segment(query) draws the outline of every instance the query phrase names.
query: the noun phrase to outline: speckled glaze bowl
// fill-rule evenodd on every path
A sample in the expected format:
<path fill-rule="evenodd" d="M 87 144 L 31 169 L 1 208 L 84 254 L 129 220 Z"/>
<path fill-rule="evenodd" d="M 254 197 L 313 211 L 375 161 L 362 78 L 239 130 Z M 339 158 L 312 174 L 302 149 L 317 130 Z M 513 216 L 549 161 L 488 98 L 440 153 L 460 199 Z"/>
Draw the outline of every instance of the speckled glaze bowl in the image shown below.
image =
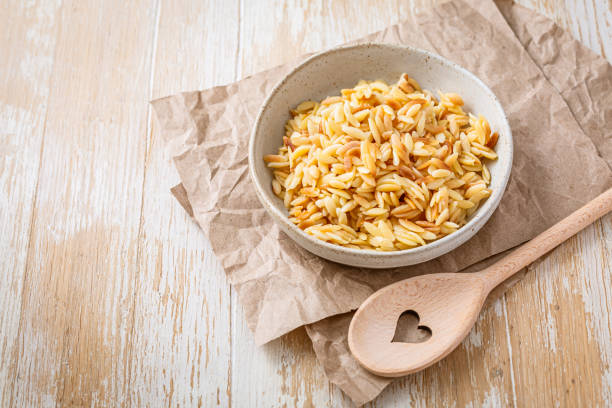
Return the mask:
<path fill-rule="evenodd" d="M 259 199 L 267 211 L 285 233 L 301 246 L 314 254 L 333 261 L 354 266 L 373 268 L 387 268 L 417 264 L 440 256 L 458 247 L 472 237 L 488 220 L 499 204 L 511 172 L 513 149 L 511 130 L 501 104 L 489 88 L 473 74 L 440 56 L 421 50 L 409 47 L 384 44 L 367 43 L 359 45 L 335 48 L 312 56 L 294 69 L 274 88 L 263 104 L 250 137 L 249 148 L 249 171 Z M 262 159 L 265 154 L 275 154 L 282 141 L 284 126 L 289 117 L 289 110 L 304 100 L 321 100 L 327 96 L 339 94 L 341 88 L 352 88 L 360 79 L 369 80 L 381 79 L 389 83 L 395 83 L 403 72 L 409 73 L 424 88 L 432 91 L 455 92 L 463 96 L 466 111 L 484 115 L 488 120 L 492 129 L 500 134 L 496 150 L 499 159 L 488 163 L 491 175 L 492 194 L 472 216 L 468 223 L 456 232 L 423 246 L 406 250 L 386 252 L 346 248 L 319 240 L 302 231 L 288 219 L 288 213 L 281 200 L 274 195 L 271 187 L 272 175 Z"/>

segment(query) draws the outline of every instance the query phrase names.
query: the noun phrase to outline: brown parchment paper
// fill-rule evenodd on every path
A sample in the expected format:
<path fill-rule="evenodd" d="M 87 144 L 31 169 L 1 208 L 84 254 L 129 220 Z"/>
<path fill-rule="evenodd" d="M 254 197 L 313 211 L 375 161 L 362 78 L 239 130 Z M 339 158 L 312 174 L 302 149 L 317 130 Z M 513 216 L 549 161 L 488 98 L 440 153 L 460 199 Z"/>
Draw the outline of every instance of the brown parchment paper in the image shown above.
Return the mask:
<path fill-rule="evenodd" d="M 281 66 L 230 85 L 167 97 L 152 102 L 164 137 L 183 183 L 172 191 L 184 205 L 190 205 L 196 220 L 206 233 L 216 254 L 236 289 L 257 343 L 262 344 L 301 325 L 312 323 L 307 329 L 317 355 L 331 381 L 337 384 L 358 404 L 372 400 L 390 381 L 374 376 L 361 368 L 350 355 L 346 343 L 346 333 L 351 315 L 345 312 L 355 309 L 374 290 L 405 277 L 442 270 L 457 271 L 498 254 L 529 239 L 580 206 L 612 184 L 611 134 L 605 125 L 611 114 L 609 106 L 612 77 L 609 64 L 578 43 L 545 18 L 503 0 L 498 3 L 504 15 L 490 1 L 474 2 L 456 1 L 418 11 L 407 21 L 370 36 L 362 41 L 379 41 L 412 45 L 441 54 L 472 71 L 491 87 L 501 101 L 509 118 L 515 142 L 515 157 L 512 176 L 499 208 L 487 224 L 473 239 L 448 255 L 420 265 L 388 271 L 374 271 L 348 267 L 325 261 L 303 250 L 281 233 L 259 204 L 249 180 L 246 148 L 250 129 L 262 101 L 274 85 L 291 67 Z M 512 282 L 507 282 L 492 295 L 499 296 Z"/>

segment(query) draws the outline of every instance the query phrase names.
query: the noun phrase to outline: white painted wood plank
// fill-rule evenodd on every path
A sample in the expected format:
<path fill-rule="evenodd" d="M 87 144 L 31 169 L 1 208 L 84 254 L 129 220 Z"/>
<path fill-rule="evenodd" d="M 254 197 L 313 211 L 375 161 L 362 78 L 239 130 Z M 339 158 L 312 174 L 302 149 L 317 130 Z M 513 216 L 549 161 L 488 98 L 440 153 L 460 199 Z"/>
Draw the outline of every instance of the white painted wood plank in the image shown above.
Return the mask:
<path fill-rule="evenodd" d="M 364 0 L 354 1 L 336 1 L 332 2 L 321 0 L 305 2 L 297 0 L 288 1 L 268 0 L 243 1 L 241 25 L 241 46 L 238 64 L 240 77 L 245 76 L 291 61 L 308 52 L 317 52 L 367 35 L 400 21 L 397 2 L 393 0 L 375 1 Z"/>
<path fill-rule="evenodd" d="M 558 405 L 573 406 L 609 406 L 612 401 L 612 377 L 610 369 L 612 358 L 612 317 L 610 313 L 612 278 L 610 274 L 612 254 L 612 217 L 608 216 L 601 222 L 591 226 L 562 245 L 531 268 L 524 280 L 507 293 L 508 305 L 508 319 L 511 330 L 511 337 L 516 378 L 516 386 L 519 406 L 529 404 L 544 406 Z M 531 318 L 525 318 L 525 309 Z"/>
<path fill-rule="evenodd" d="M 126 358 L 130 343 L 137 262 L 138 235 L 143 179 L 148 91 L 155 10 L 153 1 L 130 2 L 114 1 L 88 2 L 63 3 L 59 26 L 45 130 L 40 172 L 28 256 L 18 343 L 19 355 L 13 398 L 14 406 L 47 406 L 56 404 L 69 406 L 118 405 L 125 403 L 129 363 Z"/>
<path fill-rule="evenodd" d="M 39 2 L 30 5 L 18 0 L 0 3 L 0 47 L 2 58 L 0 67 L 0 276 L 0 406 L 8 406 L 11 396 L 16 360 L 18 354 L 17 339 L 22 302 L 22 291 L 34 200 L 40 162 L 40 155 L 49 90 L 58 21 L 59 1 Z"/>
<path fill-rule="evenodd" d="M 605 57 L 612 62 L 612 2 L 609 0 L 591 0 L 593 7 L 593 21 L 596 32 L 595 33 L 598 40 L 595 47 L 597 53 Z"/>
<path fill-rule="evenodd" d="M 169 189 L 179 181 L 153 122 L 153 131 L 149 132 L 139 252 L 140 264 L 135 305 L 134 337 L 129 358 L 131 362 L 130 401 L 134 406 L 229 406 L 231 340 L 230 289 L 220 266 L 217 262 L 203 233 L 171 195 Z M 159 7 L 159 22 L 152 80 L 152 98 L 191 89 L 200 89 L 232 81 L 235 77 L 234 65 L 238 34 L 238 1 L 193 3 L 189 4 L 163 0 Z"/>
<path fill-rule="evenodd" d="M 609 215 L 588 229 L 578 236 L 578 247 L 583 249 L 580 257 L 584 264 L 580 275 L 578 289 L 583 301 L 586 313 L 588 338 L 595 341 L 599 352 L 602 371 L 600 378 L 601 384 L 601 394 L 597 399 L 602 401 L 602 406 L 612 406 L 612 216 Z"/>
<path fill-rule="evenodd" d="M 232 406 L 241 407 L 327 407 L 338 406 L 330 400 L 330 384 L 314 354 L 311 343 L 303 328 L 298 329 L 263 346 L 255 346 L 252 334 L 246 325 L 241 307 L 236 296 L 232 296 Z"/>

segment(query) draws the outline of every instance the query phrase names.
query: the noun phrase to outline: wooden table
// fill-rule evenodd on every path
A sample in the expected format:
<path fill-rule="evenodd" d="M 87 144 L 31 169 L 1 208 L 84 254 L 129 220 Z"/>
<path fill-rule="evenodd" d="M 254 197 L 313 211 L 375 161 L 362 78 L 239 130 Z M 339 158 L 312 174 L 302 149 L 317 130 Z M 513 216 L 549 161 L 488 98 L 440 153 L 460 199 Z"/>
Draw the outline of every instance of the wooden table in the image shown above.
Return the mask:
<path fill-rule="evenodd" d="M 354 39 L 402 20 L 412 5 L 399 1 L 250 1 L 242 0 L 177 2 L 165 0 L 119 1 L 17 1 L 0 2 L 0 406 L 282 406 L 351 406 L 346 396 L 326 379 L 302 328 L 261 348 L 255 346 L 234 292 L 230 288 L 202 233 L 168 193 L 177 178 L 156 131 L 148 101 L 159 96 L 226 83 L 314 51 Z M 525 279 L 484 313 L 469 337 L 445 365 L 395 382 L 372 404 L 376 406 L 612 406 L 612 217 L 608 216 L 560 247 L 532 269 Z M 595 51 L 612 59 L 612 7 L 609 0 L 546 1 L 522 0 L 527 5 L 549 15 Z"/>

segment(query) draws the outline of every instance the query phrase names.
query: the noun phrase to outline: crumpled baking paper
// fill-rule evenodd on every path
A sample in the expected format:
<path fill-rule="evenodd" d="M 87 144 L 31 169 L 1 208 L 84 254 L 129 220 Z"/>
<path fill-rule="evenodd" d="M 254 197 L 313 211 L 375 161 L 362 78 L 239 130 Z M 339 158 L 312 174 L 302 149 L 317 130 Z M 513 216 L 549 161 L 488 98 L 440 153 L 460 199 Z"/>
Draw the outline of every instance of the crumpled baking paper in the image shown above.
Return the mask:
<path fill-rule="evenodd" d="M 368 373 L 350 355 L 346 339 L 351 313 L 374 291 L 395 281 L 420 274 L 444 271 L 476 270 L 498 258 L 501 253 L 535 236 L 612 185 L 612 128 L 607 125 L 612 118 L 612 68 L 606 61 L 580 44 L 548 19 L 506 0 L 486 1 L 459 0 L 430 6 L 416 11 L 408 20 L 360 40 L 404 44 L 432 51 L 458 63 L 480 77 L 499 98 L 508 116 L 513 133 L 515 154 L 511 178 L 499 207 L 489 221 L 474 238 L 447 255 L 419 265 L 383 271 L 349 267 L 324 260 L 302 249 L 281 232 L 259 203 L 248 175 L 247 149 L 249 134 L 260 105 L 276 83 L 292 68 L 292 64 L 277 67 L 226 86 L 169 96 L 152 102 L 162 136 L 166 142 L 182 182 L 172 192 L 203 229 L 238 295 L 256 342 L 262 344 L 305 324 L 317 356 L 330 380 L 335 383 L 358 405 L 376 397 L 391 380 Z M 495 290 L 489 298 L 493 300 L 520 278 L 519 274 Z"/>

